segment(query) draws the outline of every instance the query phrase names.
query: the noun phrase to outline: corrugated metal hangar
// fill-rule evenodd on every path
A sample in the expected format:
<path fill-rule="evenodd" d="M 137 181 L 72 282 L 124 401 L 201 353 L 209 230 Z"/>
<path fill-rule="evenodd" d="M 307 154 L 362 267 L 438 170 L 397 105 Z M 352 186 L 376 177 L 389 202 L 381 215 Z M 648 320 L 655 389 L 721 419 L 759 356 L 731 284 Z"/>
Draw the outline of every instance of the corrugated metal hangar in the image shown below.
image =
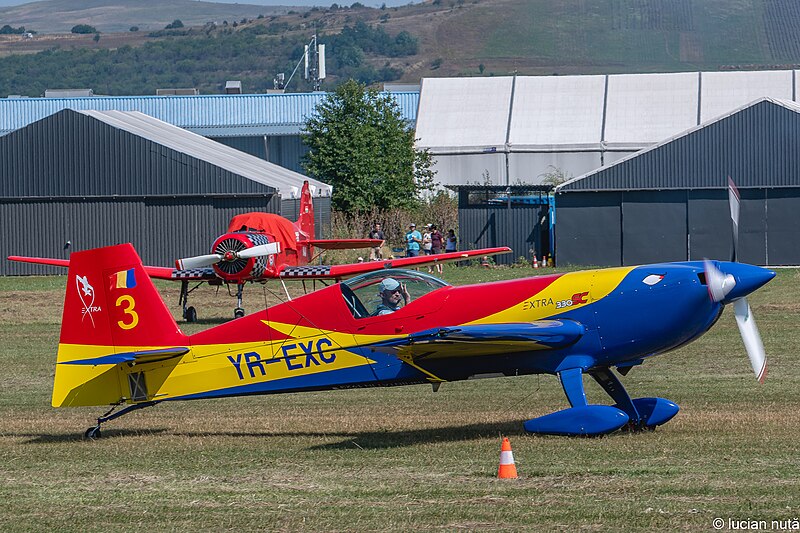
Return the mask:
<path fill-rule="evenodd" d="M 437 179 L 442 185 L 483 184 L 487 177 L 493 185 L 539 184 L 545 175 L 557 169 L 569 176 L 577 176 L 615 162 L 629 155 L 754 100 L 764 96 L 797 101 L 797 88 L 800 70 L 742 71 L 570 76 L 529 76 L 474 78 L 427 78 L 422 81 L 416 129 L 418 147 L 430 149 L 436 162 Z"/>
<path fill-rule="evenodd" d="M 765 96 L 776 98 L 763 105 L 795 115 L 789 108 L 796 101 L 800 70 L 745 72 L 704 72 L 618 75 L 463 78 L 431 78 L 423 80 L 420 92 L 392 92 L 405 119 L 416 124 L 417 147 L 431 149 L 441 185 L 502 185 L 537 184 L 552 171 L 584 178 L 560 189 L 556 251 L 559 263 L 613 265 L 704 256 L 727 257 L 727 252 L 703 247 L 720 244 L 715 232 L 725 230 L 700 215 L 719 209 L 728 173 L 739 183 L 747 202 L 752 200 L 773 215 L 743 240 L 743 259 L 762 264 L 800 263 L 791 250 L 799 246 L 778 244 L 781 232 L 780 205 L 791 204 L 800 182 L 797 171 L 778 173 L 776 165 L 794 168 L 788 158 L 800 145 L 785 131 L 786 125 L 765 111 L 746 111 L 748 103 Z M 297 94 L 0 99 L 0 147 L 7 145 L 2 188 L 25 165 L 37 165 L 51 176 L 26 198 L 5 192 L 2 198 L 6 210 L 14 202 L 31 207 L 43 198 L 61 198 L 64 193 L 54 176 L 90 172 L 90 167 L 73 168 L 78 158 L 55 162 L 46 138 L 57 133 L 43 133 L 39 143 L 23 150 L 19 135 L 36 120 L 58 132 L 67 115 L 57 113 L 65 109 L 135 110 L 296 171 L 305 151 L 299 136 L 305 121 L 325 93 Z M 154 173 L 141 174 L 143 161 L 98 135 L 96 125 L 73 133 L 89 138 L 99 160 L 116 161 L 113 175 L 141 181 Z M 685 230 L 666 233 L 651 246 L 652 234 L 637 229 L 647 227 L 648 217 L 676 203 L 677 207 L 667 220 L 686 212 Z M 243 203 L 245 194 L 269 194 L 272 183 L 261 183 L 257 193 L 235 181 L 229 189 L 181 189 L 177 194 L 207 198 L 225 194 Z M 95 188 L 100 178 L 75 187 L 75 197 L 110 199 L 117 193 Z M 622 186 L 616 175 L 619 163 L 636 168 L 636 179 Z M 168 148 L 172 162 L 202 160 L 196 153 L 182 154 L 183 146 Z M 785 179 L 786 183 L 748 181 L 770 166 L 774 180 Z M 678 182 L 668 187 L 654 185 L 658 173 L 670 172 Z M 198 216 L 176 208 L 167 227 Z M 533 213 L 525 228 L 514 228 L 513 232 L 539 235 Z M 165 194 L 158 183 L 138 194 L 148 198 Z M 542 255 L 542 242 L 527 239 L 528 250 L 519 250 L 515 255 L 526 255 L 535 247 Z M 169 260 L 182 253 L 197 253 L 169 243 Z M 776 154 L 761 140 L 772 139 L 788 149 Z M 605 208 L 612 223 L 604 227 L 593 218 Z M 580 188 L 595 181 L 590 176 L 609 180 L 601 187 Z M 745 164 L 740 157 L 754 149 L 762 150 Z M 739 118 L 754 113 L 760 118 L 741 123 Z M 155 169 L 168 165 L 149 156 Z M 210 158 L 220 148 L 217 143 L 207 149 Z M 162 264 L 164 256 L 155 251 L 152 260 Z M 744 105 L 735 115 L 714 118 Z M 292 210 L 284 194 L 282 211 Z M 509 235 L 498 225 L 500 242 Z M 180 177 L 180 162 L 169 167 Z M 108 116 L 100 122 L 115 130 Z M 724 122 L 725 136 L 714 136 Z M 38 253 L 15 248 L 12 253 Z M 168 136 L 159 136 L 155 143 L 165 142 Z M 797 219 L 784 219 L 798 228 Z M 630 157 L 643 149 L 641 159 Z M 207 164 L 224 166 L 218 159 Z M 250 209 L 241 205 L 230 212 Z M 60 236 L 47 246 L 53 249 Z M 279 211 L 277 202 L 268 209 Z M 512 206 L 518 216 L 522 207 Z"/>
<path fill-rule="evenodd" d="M 233 215 L 248 211 L 281 212 L 281 204 L 299 196 L 305 176 L 138 112 L 102 111 L 76 111 L 65 109 L 1 137 L 0 141 L 0 255 L 67 257 L 66 242 L 73 251 L 122 242 L 133 242 L 146 264 L 170 265 L 176 257 L 203 254 Z M 52 273 L 59 269 L 0 261 L 0 274 Z M 330 186 L 310 179 L 317 210 L 329 210 Z"/>
<path fill-rule="evenodd" d="M 308 117 L 312 115 L 317 104 L 325 97 L 326 93 L 313 93 L 175 96 L 87 97 L 79 98 L 16 98 L 0 99 L 0 135 L 4 135 L 64 109 L 137 111 L 204 136 L 297 172 L 302 172 L 301 159 L 307 150 L 301 140 L 300 133 Z M 392 94 L 404 118 L 411 124 L 415 122 L 419 92 L 397 92 Z"/>
<path fill-rule="evenodd" d="M 665 261 L 713 259 L 730 260 L 732 251 L 732 234 L 727 192 L 727 177 L 731 177 L 740 189 L 741 201 L 738 260 L 759 265 L 800 265 L 800 105 L 794 102 L 769 98 L 762 98 L 664 141 L 615 164 L 586 174 L 556 188 L 557 227 L 556 234 L 558 264 L 617 266 Z"/>

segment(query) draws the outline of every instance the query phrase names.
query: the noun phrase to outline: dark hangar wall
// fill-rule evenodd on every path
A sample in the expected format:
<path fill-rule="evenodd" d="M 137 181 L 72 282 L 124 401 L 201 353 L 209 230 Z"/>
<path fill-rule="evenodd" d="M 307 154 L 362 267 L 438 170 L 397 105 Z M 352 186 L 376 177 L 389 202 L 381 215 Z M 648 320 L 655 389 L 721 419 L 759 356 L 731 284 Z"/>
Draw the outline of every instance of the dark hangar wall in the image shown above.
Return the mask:
<path fill-rule="evenodd" d="M 227 223 L 233 215 L 246 211 L 280 212 L 280 205 L 275 190 L 206 162 L 196 159 L 152 141 L 111 126 L 97 119 L 69 110 L 65 110 L 0 138 L 0 274 L 64 273 L 63 269 L 10 262 L 4 259 L 9 255 L 21 255 L 66 258 L 65 243 L 71 241 L 71 251 L 132 241 L 146 264 L 171 266 L 176 258 L 206 253 L 215 237 L 227 228 Z"/>
<path fill-rule="evenodd" d="M 795 109 L 770 100 L 762 100 L 731 115 L 706 125 L 615 165 L 598 171 L 563 187 L 557 195 L 556 254 L 558 264 L 613 266 L 707 258 L 729 260 L 732 252 L 732 235 L 727 192 L 727 176 L 733 177 L 741 193 L 739 260 L 760 265 L 800 265 L 800 113 Z"/>

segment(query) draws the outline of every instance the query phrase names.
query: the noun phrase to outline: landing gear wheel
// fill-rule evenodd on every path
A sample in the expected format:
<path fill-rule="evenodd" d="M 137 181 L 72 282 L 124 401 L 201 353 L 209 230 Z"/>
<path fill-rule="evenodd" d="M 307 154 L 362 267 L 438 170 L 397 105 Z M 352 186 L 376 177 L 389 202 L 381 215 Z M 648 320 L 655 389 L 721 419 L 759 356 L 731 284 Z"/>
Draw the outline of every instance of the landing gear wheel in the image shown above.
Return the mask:
<path fill-rule="evenodd" d="M 197 320 L 197 314 L 196 310 L 192 305 L 185 310 L 184 317 L 187 322 L 192 323 L 196 322 Z"/>
<path fill-rule="evenodd" d="M 244 309 L 240 308 L 236 308 L 234 312 L 234 318 L 240 318 L 245 316 L 245 312 Z"/>
<path fill-rule="evenodd" d="M 84 434 L 84 437 L 91 440 L 95 440 L 101 438 L 100 425 L 88 428 Z"/>

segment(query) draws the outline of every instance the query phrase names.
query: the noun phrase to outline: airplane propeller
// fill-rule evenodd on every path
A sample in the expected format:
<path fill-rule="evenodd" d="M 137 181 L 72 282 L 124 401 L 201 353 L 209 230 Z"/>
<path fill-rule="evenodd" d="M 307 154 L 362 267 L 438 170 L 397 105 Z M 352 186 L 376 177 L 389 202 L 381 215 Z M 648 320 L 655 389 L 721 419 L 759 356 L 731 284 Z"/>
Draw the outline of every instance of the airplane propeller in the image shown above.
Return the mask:
<path fill-rule="evenodd" d="M 240 251 L 232 250 L 228 250 L 223 253 L 215 253 L 176 260 L 176 269 L 182 270 L 207 267 L 219 263 L 236 261 L 241 259 L 245 260 L 251 258 L 272 255 L 276 254 L 280 252 L 280 244 L 276 242 L 254 246 Z"/>
<path fill-rule="evenodd" d="M 704 266 L 705 274 L 709 295 L 712 301 L 725 304 L 733 302 L 735 319 L 754 372 L 758 380 L 763 383 L 767 373 L 766 355 L 761 337 L 758 330 L 748 302 L 746 296 L 750 291 L 749 286 L 760 285 L 767 281 L 760 281 L 768 274 L 743 272 L 739 274 L 742 285 L 738 291 L 734 291 L 737 285 L 736 277 L 729 273 L 724 273 L 709 260 L 704 260 Z M 740 195 L 733 181 L 728 177 L 728 191 L 730 212 L 733 229 L 733 243 L 732 262 L 736 263 L 737 253 L 740 204 Z M 768 280 L 774 274 L 770 273 Z"/>

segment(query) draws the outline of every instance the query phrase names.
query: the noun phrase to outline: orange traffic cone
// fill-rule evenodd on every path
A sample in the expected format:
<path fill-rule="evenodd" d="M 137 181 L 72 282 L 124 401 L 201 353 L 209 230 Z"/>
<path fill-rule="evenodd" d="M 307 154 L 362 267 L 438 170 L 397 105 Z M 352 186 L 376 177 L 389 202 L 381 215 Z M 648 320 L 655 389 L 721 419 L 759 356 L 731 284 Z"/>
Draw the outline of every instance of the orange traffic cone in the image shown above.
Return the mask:
<path fill-rule="evenodd" d="M 518 477 L 509 439 L 504 437 L 501 445 L 500 462 L 498 472 L 498 478 L 503 479 L 515 479 Z"/>
<path fill-rule="evenodd" d="M 533 267 L 534 269 L 538 269 L 539 267 L 538 259 L 536 255 L 534 255 L 533 258 Z"/>

